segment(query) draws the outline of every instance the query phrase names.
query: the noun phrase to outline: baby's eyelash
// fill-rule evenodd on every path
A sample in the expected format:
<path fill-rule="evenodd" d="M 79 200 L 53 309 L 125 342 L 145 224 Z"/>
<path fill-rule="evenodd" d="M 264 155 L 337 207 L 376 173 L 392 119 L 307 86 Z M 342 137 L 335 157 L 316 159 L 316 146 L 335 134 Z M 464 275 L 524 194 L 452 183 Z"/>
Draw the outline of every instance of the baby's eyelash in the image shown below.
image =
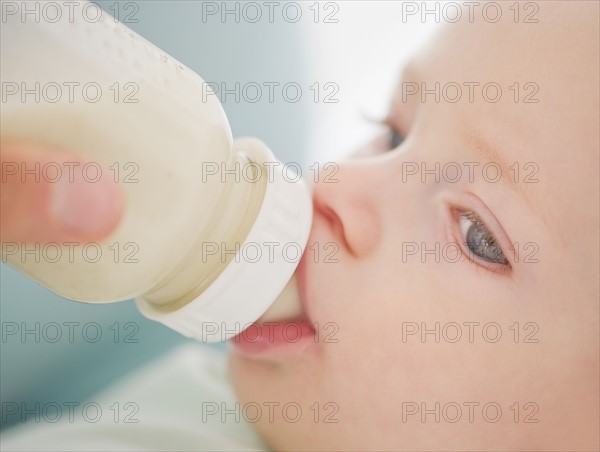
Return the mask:
<path fill-rule="evenodd" d="M 390 128 L 390 133 L 391 133 L 388 144 L 389 149 L 391 150 L 395 149 L 402 144 L 405 138 L 401 132 L 394 128 Z"/>
<path fill-rule="evenodd" d="M 493 265 L 501 265 L 510 268 L 510 264 L 498 243 L 496 238 L 485 223 L 481 219 L 477 213 L 472 210 L 460 211 L 459 218 L 459 223 L 461 226 L 461 237 L 464 241 L 463 245 L 468 251 L 469 260 L 473 260 L 476 257 Z"/>
<path fill-rule="evenodd" d="M 388 131 L 389 136 L 387 144 L 387 150 L 392 150 L 396 148 L 402 144 L 406 138 L 406 134 L 395 124 L 390 115 L 387 115 L 384 119 L 369 120 L 384 127 L 389 130 Z"/>
<path fill-rule="evenodd" d="M 461 216 L 467 219 L 477 226 L 483 227 L 487 233 L 486 236 L 486 241 L 491 245 L 497 245 L 497 241 L 493 234 L 489 230 L 489 229 L 486 225 L 481 219 L 477 213 L 471 210 L 461 212 Z"/>

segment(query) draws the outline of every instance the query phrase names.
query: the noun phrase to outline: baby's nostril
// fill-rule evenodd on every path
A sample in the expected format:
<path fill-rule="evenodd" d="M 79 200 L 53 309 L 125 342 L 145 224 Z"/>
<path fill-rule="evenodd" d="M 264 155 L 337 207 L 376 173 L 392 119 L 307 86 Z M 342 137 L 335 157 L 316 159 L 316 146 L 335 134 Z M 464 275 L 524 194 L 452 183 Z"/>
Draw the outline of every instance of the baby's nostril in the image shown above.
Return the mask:
<path fill-rule="evenodd" d="M 337 214 L 331 207 L 327 206 L 323 206 L 322 208 L 322 212 L 327 219 L 332 223 L 340 223 L 341 225 L 341 220 Z"/>
<path fill-rule="evenodd" d="M 314 204 L 315 214 L 319 214 L 327 221 L 335 239 L 336 237 L 335 245 L 341 246 L 350 251 L 351 254 L 356 255 L 346 235 L 344 224 L 341 218 L 338 214 L 336 210 L 316 198 L 315 197 Z M 327 244 L 320 244 L 323 246 Z"/>

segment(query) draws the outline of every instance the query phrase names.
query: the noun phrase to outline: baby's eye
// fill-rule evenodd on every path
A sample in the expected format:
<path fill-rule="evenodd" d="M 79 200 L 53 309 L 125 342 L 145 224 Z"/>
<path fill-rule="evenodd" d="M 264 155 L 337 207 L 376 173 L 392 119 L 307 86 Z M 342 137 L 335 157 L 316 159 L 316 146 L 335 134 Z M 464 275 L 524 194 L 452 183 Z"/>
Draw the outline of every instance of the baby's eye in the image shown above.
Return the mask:
<path fill-rule="evenodd" d="M 388 145 L 388 150 L 392 150 L 395 149 L 402 144 L 405 138 L 399 131 L 392 127 L 391 126 L 390 131 Z"/>
<path fill-rule="evenodd" d="M 491 263 L 505 265 L 509 265 L 509 262 L 498 245 L 495 238 L 475 212 L 471 211 L 460 213 L 459 225 L 465 244 L 471 253 L 484 260 Z"/>

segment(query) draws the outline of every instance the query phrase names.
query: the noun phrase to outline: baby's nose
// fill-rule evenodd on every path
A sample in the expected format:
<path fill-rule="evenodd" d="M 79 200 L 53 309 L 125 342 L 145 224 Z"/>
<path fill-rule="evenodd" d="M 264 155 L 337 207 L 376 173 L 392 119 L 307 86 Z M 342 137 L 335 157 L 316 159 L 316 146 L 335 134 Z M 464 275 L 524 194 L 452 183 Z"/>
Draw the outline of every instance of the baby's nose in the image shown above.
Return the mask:
<path fill-rule="evenodd" d="M 370 254 L 377 246 L 380 240 L 381 232 L 381 219 L 378 208 L 377 185 L 368 183 L 372 175 L 369 169 L 358 163 L 349 162 L 341 164 L 334 164 L 336 172 L 330 171 L 330 177 L 318 181 L 313 187 L 313 196 L 315 215 L 320 215 L 327 220 L 340 247 L 345 247 L 354 257 L 364 257 Z"/>

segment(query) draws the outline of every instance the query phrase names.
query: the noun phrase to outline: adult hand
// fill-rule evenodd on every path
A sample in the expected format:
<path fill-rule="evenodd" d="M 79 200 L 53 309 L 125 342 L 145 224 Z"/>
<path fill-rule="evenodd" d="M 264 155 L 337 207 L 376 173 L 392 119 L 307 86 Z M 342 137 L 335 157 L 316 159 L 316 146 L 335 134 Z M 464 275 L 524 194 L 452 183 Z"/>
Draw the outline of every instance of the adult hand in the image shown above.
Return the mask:
<path fill-rule="evenodd" d="M 5 141 L 0 143 L 1 182 L 0 205 L 0 242 L 62 242 L 73 241 L 88 242 L 102 239 L 116 227 L 123 213 L 124 197 L 121 187 L 112 180 L 112 173 L 104 168 L 99 179 L 95 182 L 81 170 L 86 162 L 76 155 L 65 151 L 17 142 Z"/>

